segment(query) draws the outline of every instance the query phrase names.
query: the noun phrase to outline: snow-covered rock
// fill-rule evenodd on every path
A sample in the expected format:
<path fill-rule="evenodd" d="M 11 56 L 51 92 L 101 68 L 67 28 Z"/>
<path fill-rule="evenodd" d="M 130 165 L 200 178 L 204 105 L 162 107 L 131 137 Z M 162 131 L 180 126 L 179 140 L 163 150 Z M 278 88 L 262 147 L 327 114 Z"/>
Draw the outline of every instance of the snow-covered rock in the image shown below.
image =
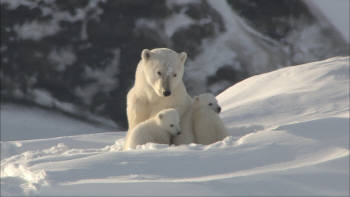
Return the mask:
<path fill-rule="evenodd" d="M 55 138 L 11 141 L 1 142 L 1 195 L 66 195 L 71 196 L 80 195 L 153 195 L 169 196 L 188 195 L 211 195 L 215 196 L 236 195 L 304 196 L 308 195 L 315 196 L 325 195 L 330 196 L 349 196 L 349 94 L 349 57 L 337 57 L 322 61 L 284 68 L 276 71 L 251 77 L 227 89 L 217 97 L 223 109 L 222 117 L 232 136 L 226 138 L 222 141 L 206 146 L 194 144 L 178 146 L 159 145 L 150 143 L 131 151 L 122 151 L 125 132 L 113 132 L 72 136 L 64 136 Z"/>

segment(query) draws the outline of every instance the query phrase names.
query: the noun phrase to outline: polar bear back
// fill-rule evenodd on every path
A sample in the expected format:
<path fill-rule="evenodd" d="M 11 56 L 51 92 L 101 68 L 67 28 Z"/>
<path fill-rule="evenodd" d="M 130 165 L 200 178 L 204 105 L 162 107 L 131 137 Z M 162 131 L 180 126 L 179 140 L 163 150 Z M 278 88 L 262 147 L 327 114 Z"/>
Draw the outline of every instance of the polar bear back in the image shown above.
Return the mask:
<path fill-rule="evenodd" d="M 169 144 L 170 144 L 171 135 L 164 129 L 161 126 L 157 125 L 155 120 L 154 119 L 150 119 L 137 125 L 133 130 L 133 131 L 127 140 L 126 140 L 124 148 L 126 150 L 131 149 L 135 149 L 137 145 L 142 145 L 148 143 Z"/>

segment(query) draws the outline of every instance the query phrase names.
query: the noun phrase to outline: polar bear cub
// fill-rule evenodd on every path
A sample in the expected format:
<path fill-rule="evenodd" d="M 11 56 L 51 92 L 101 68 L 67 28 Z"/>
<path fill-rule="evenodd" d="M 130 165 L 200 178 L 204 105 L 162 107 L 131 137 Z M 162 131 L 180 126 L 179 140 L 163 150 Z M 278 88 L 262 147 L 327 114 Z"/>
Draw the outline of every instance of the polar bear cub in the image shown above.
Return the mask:
<path fill-rule="evenodd" d="M 181 135 L 180 124 L 180 119 L 179 114 L 176 109 L 172 108 L 159 111 L 156 116 L 145 121 L 139 124 L 134 128 L 129 137 L 126 141 L 124 148 L 126 150 L 131 149 L 135 149 L 137 145 L 141 145 L 152 142 L 153 143 L 166 144 L 170 144 L 172 136 Z"/>
<path fill-rule="evenodd" d="M 201 144 L 207 145 L 221 140 L 228 136 L 228 133 L 223 123 L 218 114 L 221 112 L 221 108 L 218 103 L 214 95 L 207 93 L 195 97 L 192 106 L 193 130 L 194 134 L 196 143 Z"/>

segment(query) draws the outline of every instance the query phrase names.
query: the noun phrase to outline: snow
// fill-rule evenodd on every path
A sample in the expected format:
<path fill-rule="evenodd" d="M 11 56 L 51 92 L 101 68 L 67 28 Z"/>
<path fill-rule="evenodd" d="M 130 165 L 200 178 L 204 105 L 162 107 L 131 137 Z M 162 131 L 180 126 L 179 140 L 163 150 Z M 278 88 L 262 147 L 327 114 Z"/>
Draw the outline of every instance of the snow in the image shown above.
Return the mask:
<path fill-rule="evenodd" d="M 312 4 L 321 12 L 322 12 L 325 17 L 331 22 L 342 35 L 349 44 L 350 40 L 349 35 L 350 35 L 349 30 L 349 22 L 350 24 L 349 17 L 350 7 L 349 0 L 335 0 L 331 1 L 327 0 L 311 0 Z M 310 2 L 305 1 L 309 4 Z"/>
<path fill-rule="evenodd" d="M 18 106 L 11 104 L 7 104 L 5 105 L 1 105 L 1 141 L 18 140 L 23 140 L 48 138 L 62 136 L 83 134 L 100 132 L 107 131 L 107 129 L 101 126 L 98 126 L 81 121 L 76 120 L 72 118 L 59 113 L 56 113 L 42 109 L 33 107 L 34 108 L 28 107 Z"/>
<path fill-rule="evenodd" d="M 286 22 L 291 28 L 282 40 L 278 41 L 259 32 L 252 26 L 247 18 L 243 17 L 230 6 L 227 1 L 208 0 L 208 5 L 219 13 L 225 26 L 225 31 L 217 31 L 215 37 L 202 39 L 199 46 L 200 52 L 195 57 L 189 53 L 190 57 L 187 61 L 185 80 L 191 93 L 198 94 L 209 91 L 215 94 L 222 91 L 222 87 L 227 88 L 225 82 L 233 82 L 227 79 L 217 80 L 218 73 L 223 67 L 230 68 L 232 72 L 248 74 L 250 76 L 267 72 L 283 67 L 287 65 L 298 64 L 319 60 L 321 57 L 326 58 L 345 53 L 344 47 L 334 43 L 343 41 L 337 31 L 342 32 L 343 36 L 348 37 L 344 41 L 348 40 L 349 30 L 349 0 L 302 1 L 309 6 L 311 12 L 317 19 L 314 23 L 308 24 L 301 18 Z M 176 26 L 189 21 L 186 20 L 174 20 L 173 25 Z M 325 39 L 325 29 L 336 34 L 327 34 L 329 38 Z M 320 10 L 318 6 L 322 6 Z"/>
<path fill-rule="evenodd" d="M 72 48 L 58 49 L 55 48 L 55 49 L 50 52 L 48 57 L 49 61 L 53 63 L 55 65 L 57 65 L 56 70 L 60 72 L 62 72 L 66 70 L 66 67 L 70 66 L 75 63 L 76 59 L 77 59 Z"/>
<path fill-rule="evenodd" d="M 33 92 L 33 97 L 34 102 L 35 102 L 41 106 L 60 110 L 67 113 L 73 114 L 75 115 L 93 122 L 97 122 L 100 124 L 110 128 L 120 128 L 116 123 L 109 119 L 108 119 L 94 115 L 89 112 L 79 109 L 77 107 L 70 103 L 64 102 L 62 102 L 53 97 L 50 93 L 45 90 L 37 89 L 36 88 Z M 109 77 L 111 77 L 113 73 L 113 72 L 108 74 L 108 77 L 103 78 L 98 82 L 110 82 Z M 105 69 L 108 71 L 114 71 L 117 70 L 111 67 L 113 67 L 112 65 Z M 110 88 L 110 86 L 115 85 L 110 83 L 105 83 L 105 87 L 102 88 Z M 89 86 L 91 87 L 90 91 L 97 90 L 93 87 Z M 90 98 L 82 98 L 82 102 L 87 101 L 85 100 Z M 96 71 L 95 75 L 93 76 L 98 76 L 99 72 Z M 90 92 L 86 92 L 87 97 L 91 94 Z M 19 96 L 21 96 L 21 92 L 18 92 Z"/>
<path fill-rule="evenodd" d="M 111 91 L 117 87 L 118 87 L 117 74 L 119 74 L 120 49 L 115 49 L 112 51 L 113 55 L 113 56 L 110 60 L 106 62 L 106 64 L 104 68 L 97 68 L 85 67 L 84 72 L 84 76 L 89 80 L 93 80 L 96 82 L 94 83 L 83 86 L 78 86 L 75 90 L 76 95 L 80 97 L 81 101 L 87 105 L 91 104 L 93 98 L 99 90 L 104 90 L 102 91 L 107 92 Z"/>
<path fill-rule="evenodd" d="M 225 106 L 226 110 L 222 114 L 223 118 L 234 119 L 236 126 L 244 127 L 251 124 L 252 121 L 256 126 L 272 127 L 286 124 L 292 121 L 297 122 L 302 121 L 311 120 L 315 117 L 320 118 L 337 115 L 348 116 L 349 110 L 349 102 L 347 98 L 349 98 L 349 66 L 349 58 L 334 58 L 319 62 L 306 64 L 300 67 L 282 69 L 272 72 L 267 75 L 258 75 L 245 80 L 230 88 L 218 96 L 221 105 Z M 279 114 L 277 119 L 269 114 Z M 341 59 L 343 64 L 337 64 Z M 228 94 L 232 97 L 224 96 Z M 331 67 L 332 71 L 328 71 Z"/>
<path fill-rule="evenodd" d="M 193 24 L 195 24 L 195 21 L 193 20 L 184 13 L 187 10 L 183 9 L 182 9 L 180 13 L 175 15 L 172 15 L 165 20 L 165 32 L 168 37 L 170 37 L 178 30 L 182 28 L 185 28 Z"/>
<path fill-rule="evenodd" d="M 41 139 L 6 141 L 1 141 L 1 195 L 57 195 L 78 196 L 131 195 L 173 196 L 186 195 L 218 196 L 249 195 L 287 196 L 306 195 L 318 196 L 323 195 L 332 196 L 349 195 L 349 57 L 337 57 L 322 61 L 285 68 L 272 72 L 251 77 L 233 86 L 217 96 L 223 110 L 221 116 L 231 135 L 222 141 L 206 146 L 194 144 L 178 146 L 172 146 L 153 144 L 138 146 L 136 150 L 122 151 L 125 132 L 110 132 L 59 137 L 46 139 Z M 46 120 L 56 120 L 58 125 L 65 125 L 68 120 L 61 120 L 54 117 L 47 117 Z M 19 115 L 21 111 L 12 111 L 12 113 Z M 32 111 L 32 116 L 38 112 Z M 36 117 L 42 121 L 43 117 Z M 21 119 L 18 124 L 23 124 Z"/>
<path fill-rule="evenodd" d="M 32 1 L 13 0 L 2 0 L 1 3 L 2 4 L 6 5 L 8 9 L 12 10 L 18 8 L 20 6 L 28 6 L 29 8 L 33 8 L 37 7 L 38 2 Z"/>
<path fill-rule="evenodd" d="M 86 24 L 88 19 L 98 21 L 100 20 L 99 16 L 104 13 L 102 9 L 98 8 L 98 4 L 100 1 L 96 0 L 92 0 L 83 8 L 79 8 L 75 10 L 75 14 L 65 11 L 60 10 L 56 5 L 52 4 L 53 0 L 45 1 L 49 4 L 41 4 L 38 2 L 33 1 L 11 0 L 1 0 L 1 5 L 6 7 L 11 10 L 16 9 L 20 6 L 25 6 L 31 8 L 39 8 L 42 16 L 51 17 L 53 18 L 48 22 L 39 22 L 35 21 L 31 22 L 26 22 L 23 24 L 19 24 L 15 25 L 14 29 L 20 39 L 37 41 L 48 36 L 51 36 L 56 34 L 62 30 L 60 26 L 61 21 L 67 21 L 73 23 L 78 21 L 82 21 L 82 26 L 81 39 L 83 40 L 87 39 Z"/>
<path fill-rule="evenodd" d="M 37 41 L 45 37 L 55 35 L 58 31 L 62 30 L 61 29 L 58 23 L 54 23 L 40 22 L 35 21 L 31 22 L 27 22 L 21 25 L 16 25 L 15 24 L 14 29 L 20 39 L 30 39 L 36 41 Z"/>
<path fill-rule="evenodd" d="M 259 41 L 258 37 L 265 42 L 273 43 L 274 46 L 277 43 L 265 37 L 248 26 L 237 13 L 234 12 L 226 1 L 209 0 L 208 2 L 217 12 L 221 14 L 226 28 L 225 32 L 220 32 L 217 37 L 203 40 L 200 48 L 202 49 L 201 53 L 194 58 L 194 60 L 188 60 L 186 70 L 186 79 L 191 86 L 190 88 L 195 95 L 207 91 L 205 86 L 201 85 L 207 83 L 207 77 L 210 76 L 215 75 L 218 69 L 225 65 L 227 65 L 239 71 L 246 71 L 251 75 L 258 74 L 278 68 L 283 61 L 288 58 L 283 58 L 284 52 L 278 49 L 268 48 L 265 43 Z M 215 86 L 209 88 L 214 92 L 218 92 L 219 89 L 214 90 Z M 245 64 L 247 59 L 249 59 L 249 66 L 240 64 Z M 270 54 L 279 54 L 278 56 Z"/>

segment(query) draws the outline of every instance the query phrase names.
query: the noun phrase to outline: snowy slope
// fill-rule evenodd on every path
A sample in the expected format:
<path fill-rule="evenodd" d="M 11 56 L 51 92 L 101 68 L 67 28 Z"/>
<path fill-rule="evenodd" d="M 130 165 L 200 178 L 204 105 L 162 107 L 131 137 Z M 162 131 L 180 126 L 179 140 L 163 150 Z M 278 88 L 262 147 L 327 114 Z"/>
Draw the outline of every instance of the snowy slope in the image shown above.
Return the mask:
<path fill-rule="evenodd" d="M 281 69 L 273 72 L 255 76 L 245 80 L 226 90 L 217 97 L 223 108 L 222 117 L 232 136 L 214 144 L 206 146 L 191 144 L 178 147 L 152 144 L 141 146 L 136 150 L 125 152 L 121 151 L 125 133 L 115 132 L 61 137 L 46 139 L 1 142 L 1 194 L 16 195 L 26 194 L 33 195 L 183 195 L 270 195 L 279 196 L 314 195 L 349 195 L 349 57 L 339 57 L 322 61 Z"/>
<path fill-rule="evenodd" d="M 5 105 L 1 105 L 1 114 L 0 118 L 1 124 L 1 141 L 19 140 L 38 139 L 55 137 L 71 135 L 86 134 L 90 133 L 103 132 L 108 130 L 106 129 L 111 127 L 103 126 L 98 126 L 94 124 L 76 120 L 59 113 L 34 107 L 17 106 L 12 104 L 7 104 Z"/>

